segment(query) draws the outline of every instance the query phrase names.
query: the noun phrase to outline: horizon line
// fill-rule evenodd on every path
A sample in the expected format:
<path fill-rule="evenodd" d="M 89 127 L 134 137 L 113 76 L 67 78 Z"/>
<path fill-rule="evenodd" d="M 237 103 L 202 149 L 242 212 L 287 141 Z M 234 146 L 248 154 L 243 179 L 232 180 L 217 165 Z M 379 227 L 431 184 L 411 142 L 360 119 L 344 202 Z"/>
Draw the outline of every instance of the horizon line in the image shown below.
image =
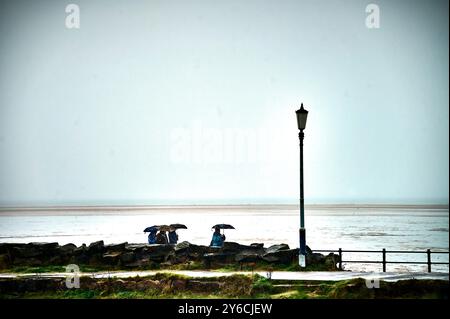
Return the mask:
<path fill-rule="evenodd" d="M 248 208 L 250 207 L 264 209 L 264 208 L 268 209 L 276 207 L 287 209 L 291 209 L 299 207 L 299 204 L 281 203 L 265 203 L 263 204 L 170 204 L 126 205 L 62 205 L 40 206 L 0 206 L 0 211 L 6 211 L 10 210 L 25 211 L 58 210 L 86 210 L 90 209 L 103 210 L 111 209 L 120 210 L 134 210 L 157 209 L 167 209 L 176 208 L 183 209 L 196 208 L 200 209 L 215 208 Z M 449 209 L 449 204 L 402 204 L 398 203 L 394 204 L 390 203 L 377 204 L 369 203 L 335 203 L 319 204 L 305 204 L 305 208 L 313 209 L 328 208 L 369 208 L 373 209 L 382 208 L 395 208 L 399 209 L 404 208 L 440 209 Z"/>

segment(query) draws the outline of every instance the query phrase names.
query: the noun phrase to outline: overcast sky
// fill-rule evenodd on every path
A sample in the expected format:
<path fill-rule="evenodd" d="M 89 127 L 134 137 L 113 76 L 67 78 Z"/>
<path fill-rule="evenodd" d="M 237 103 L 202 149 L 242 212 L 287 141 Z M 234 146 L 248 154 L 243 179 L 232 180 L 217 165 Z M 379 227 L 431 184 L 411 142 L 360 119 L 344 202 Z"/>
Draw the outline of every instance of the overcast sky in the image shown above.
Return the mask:
<path fill-rule="evenodd" d="M 366 1 L 348 0 L 275 1 L 259 0 L 84 1 L 74 0 L 80 9 L 80 29 L 70 29 L 65 26 L 67 1 L 0 1 L 0 205 L 121 204 L 297 203 L 299 188 L 298 141 L 295 112 L 303 101 L 309 114 L 305 135 L 305 203 L 448 203 L 449 185 L 449 46 L 448 1 L 374 0 L 380 9 L 380 29 L 366 28 Z"/>

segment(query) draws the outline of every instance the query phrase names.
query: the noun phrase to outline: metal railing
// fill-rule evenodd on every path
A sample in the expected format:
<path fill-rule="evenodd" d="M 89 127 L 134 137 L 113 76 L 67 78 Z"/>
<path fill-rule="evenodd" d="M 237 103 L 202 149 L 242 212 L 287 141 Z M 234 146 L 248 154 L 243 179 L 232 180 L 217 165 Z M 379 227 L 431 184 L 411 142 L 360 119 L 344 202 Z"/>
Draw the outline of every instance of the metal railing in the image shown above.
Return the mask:
<path fill-rule="evenodd" d="M 431 254 L 449 254 L 449 251 L 431 251 L 429 248 L 425 251 L 406 251 L 396 250 L 388 251 L 384 248 L 381 250 L 344 250 L 340 248 L 337 250 L 315 250 L 312 252 L 327 252 L 338 253 L 339 257 L 338 268 L 342 271 L 342 263 L 358 263 L 362 264 L 371 263 L 378 263 L 382 265 L 383 272 L 386 272 L 386 264 L 406 264 L 427 265 L 428 272 L 432 272 L 432 265 L 449 265 L 449 262 L 442 262 L 432 261 Z M 387 260 L 387 253 L 396 254 L 426 254 L 427 258 L 427 262 L 413 261 L 393 261 Z M 343 260 L 343 253 L 377 253 L 382 255 L 382 260 Z"/>

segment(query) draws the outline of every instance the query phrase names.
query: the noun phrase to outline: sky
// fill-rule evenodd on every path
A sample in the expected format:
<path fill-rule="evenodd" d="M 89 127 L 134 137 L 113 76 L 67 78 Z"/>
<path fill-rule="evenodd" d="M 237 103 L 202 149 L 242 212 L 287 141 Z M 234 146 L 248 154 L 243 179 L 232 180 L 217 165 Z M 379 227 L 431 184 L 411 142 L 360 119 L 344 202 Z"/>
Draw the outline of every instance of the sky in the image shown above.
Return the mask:
<path fill-rule="evenodd" d="M 297 203 L 299 195 L 299 147 L 295 112 L 302 102 L 309 112 L 304 144 L 305 204 L 336 203 L 361 203 L 448 204 L 449 197 L 449 39 L 448 1 L 374 0 L 379 9 L 379 28 L 369 28 L 366 23 L 368 1 L 352 0 L 226 0 L 147 0 L 98 0 L 48 1 L 0 0 L 0 206 L 178 204 L 242 204 Z M 79 7 L 79 28 L 68 28 L 66 6 L 71 3 Z"/>

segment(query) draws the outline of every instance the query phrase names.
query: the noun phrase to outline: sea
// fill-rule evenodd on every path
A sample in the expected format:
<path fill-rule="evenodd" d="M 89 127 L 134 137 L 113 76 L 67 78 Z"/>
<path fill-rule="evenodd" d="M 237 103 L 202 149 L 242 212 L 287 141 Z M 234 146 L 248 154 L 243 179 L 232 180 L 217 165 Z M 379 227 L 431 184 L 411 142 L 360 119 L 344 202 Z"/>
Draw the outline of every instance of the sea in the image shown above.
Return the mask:
<path fill-rule="evenodd" d="M 243 244 L 264 243 L 264 247 L 284 243 L 293 248 L 299 247 L 298 238 L 300 219 L 298 205 L 225 205 L 223 206 L 129 206 L 18 208 L 0 208 L 0 242 L 28 243 L 33 242 L 57 242 L 61 244 L 73 243 L 79 245 L 102 240 L 107 244 L 127 242 L 132 243 L 147 243 L 147 235 L 142 231 L 148 226 L 177 223 L 185 224 L 188 228 L 178 230 L 179 240 L 201 245 L 209 245 L 213 233 L 212 226 L 220 223 L 231 224 L 236 229 L 224 230 L 226 240 Z M 404 264 L 400 262 L 427 262 L 426 250 L 430 249 L 433 262 L 449 263 L 449 212 L 448 205 L 421 206 L 403 205 L 310 205 L 305 208 L 306 243 L 313 250 L 334 250 L 343 249 L 343 261 L 382 261 L 382 248 L 387 249 L 386 260 L 399 263 L 387 264 L 387 271 L 414 272 L 427 271 L 427 265 Z M 377 263 L 357 263 L 343 262 L 344 269 L 355 271 L 382 271 L 382 265 Z M 432 265 L 432 272 L 449 272 L 448 264 Z M 372 250 L 377 252 L 344 252 L 347 250 Z M 421 253 L 392 253 L 388 251 L 417 251 Z"/>

